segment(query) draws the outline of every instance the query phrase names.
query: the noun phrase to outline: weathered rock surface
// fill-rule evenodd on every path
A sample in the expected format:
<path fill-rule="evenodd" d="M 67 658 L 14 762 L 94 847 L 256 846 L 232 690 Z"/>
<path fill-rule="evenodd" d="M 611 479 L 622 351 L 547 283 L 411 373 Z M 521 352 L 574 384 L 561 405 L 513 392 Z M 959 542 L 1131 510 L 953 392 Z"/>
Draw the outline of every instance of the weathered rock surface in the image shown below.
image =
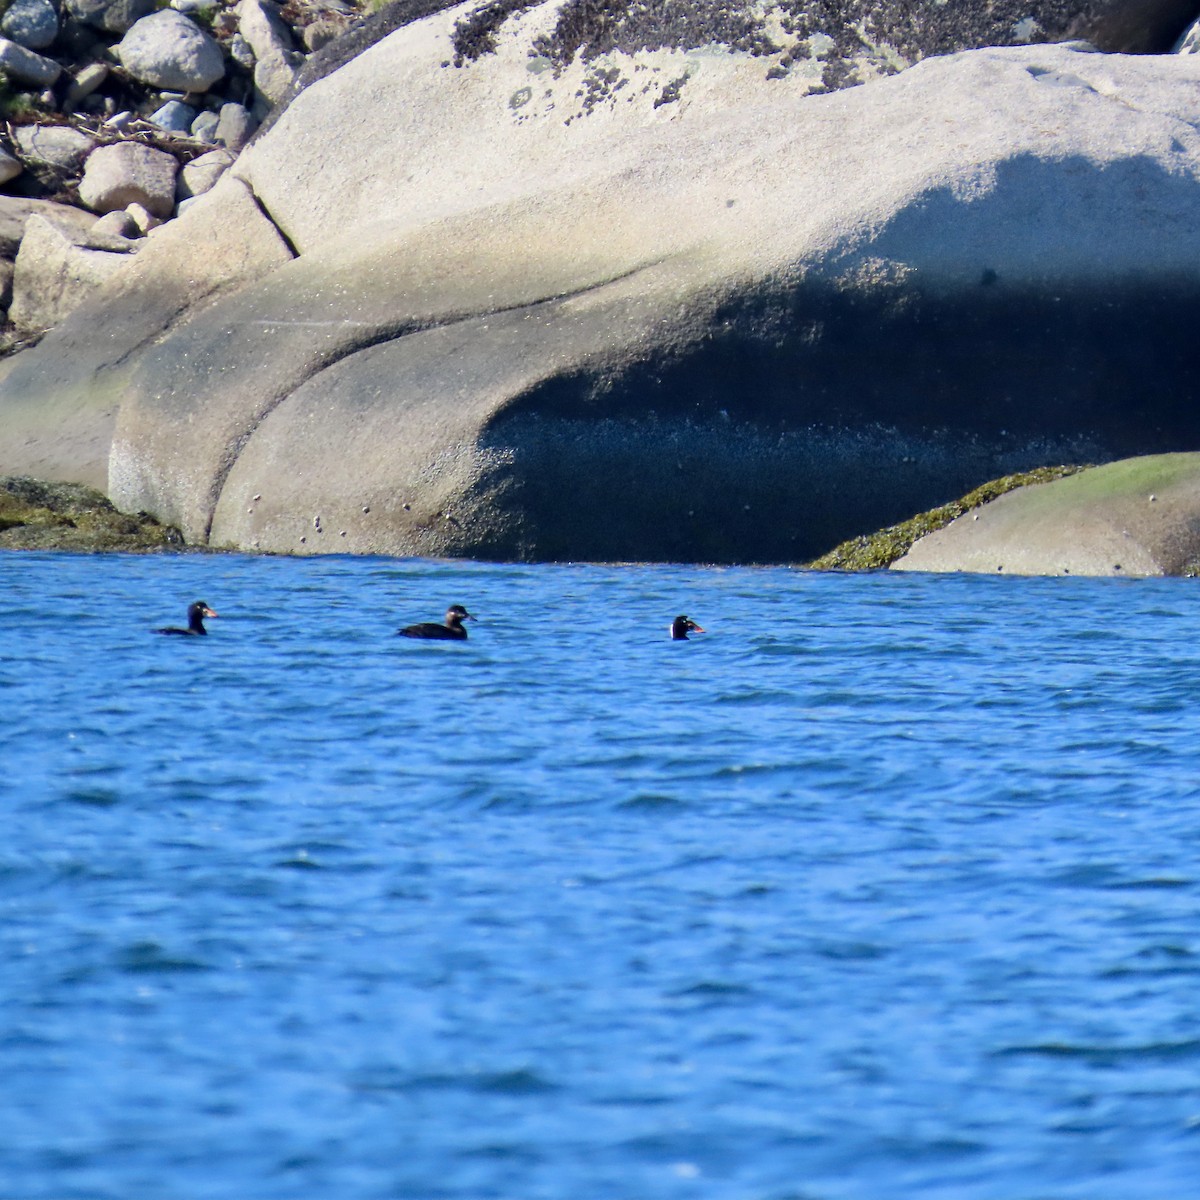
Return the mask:
<path fill-rule="evenodd" d="M 95 212 L 104 213 L 138 203 L 159 217 L 168 216 L 174 208 L 177 166 L 175 158 L 165 152 L 134 142 L 123 142 L 97 148 L 88 158 L 79 190 L 80 200 Z"/>
<path fill-rule="evenodd" d="M 517 557 L 795 559 L 964 491 L 982 479 L 1048 461 L 1104 459 L 1168 448 L 1200 435 L 1194 329 L 1200 286 L 1187 266 L 1200 248 L 1200 64 L 1189 57 L 1133 60 L 1040 45 L 931 59 L 896 76 L 880 41 L 862 59 L 869 85 L 831 94 L 811 54 L 781 67 L 748 30 L 746 48 L 681 51 L 569 40 L 571 4 L 538 3 L 430 12 L 303 91 L 215 189 L 154 238 L 130 270 L 146 288 L 87 306 L 9 369 L 0 398 L 25 423 L 14 470 L 83 468 L 84 448 L 36 413 L 73 411 L 90 437 L 92 479 L 104 468 L 116 392 L 123 398 L 107 463 L 113 499 L 181 526 L 190 540 L 298 552 L 324 549 Z M 246 243 L 238 222 L 249 204 L 279 250 L 223 281 L 210 264 L 204 305 L 179 285 L 182 238 L 203 239 L 214 262 Z"/>
<path fill-rule="evenodd" d="M 956 571 L 1042 575 L 1175 575 L 1200 573 L 1200 453 L 1181 453 L 1137 458 L 1105 465 L 1057 481 L 1012 491 L 917 542 L 891 569 L 915 571 Z"/>
<path fill-rule="evenodd" d="M 20 329 L 44 330 L 60 323 L 125 265 L 124 253 L 132 247 L 114 245 L 101 234 L 97 244 L 84 245 L 44 217 L 33 215 L 28 220 L 15 263 L 12 301 L 8 316 Z"/>

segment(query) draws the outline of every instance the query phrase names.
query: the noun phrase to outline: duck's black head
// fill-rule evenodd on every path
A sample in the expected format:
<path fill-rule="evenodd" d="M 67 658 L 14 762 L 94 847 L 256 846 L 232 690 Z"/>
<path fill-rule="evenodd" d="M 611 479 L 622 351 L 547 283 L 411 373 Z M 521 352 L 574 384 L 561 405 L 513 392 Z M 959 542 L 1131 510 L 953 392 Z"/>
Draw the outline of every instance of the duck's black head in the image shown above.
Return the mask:
<path fill-rule="evenodd" d="M 464 606 L 456 604 L 449 607 L 445 616 L 445 625 L 452 627 L 461 627 L 462 623 L 464 619 L 477 620 L 474 616 L 468 612 Z"/>
<path fill-rule="evenodd" d="M 190 630 L 194 630 L 202 633 L 205 632 L 203 622 L 205 618 L 217 617 L 218 613 L 213 610 L 203 601 L 195 601 L 188 607 L 188 626 Z"/>
<path fill-rule="evenodd" d="M 702 633 L 706 631 L 689 617 L 685 615 L 680 615 L 675 618 L 671 626 L 671 639 L 676 640 L 688 640 L 688 633 L 693 632 Z"/>

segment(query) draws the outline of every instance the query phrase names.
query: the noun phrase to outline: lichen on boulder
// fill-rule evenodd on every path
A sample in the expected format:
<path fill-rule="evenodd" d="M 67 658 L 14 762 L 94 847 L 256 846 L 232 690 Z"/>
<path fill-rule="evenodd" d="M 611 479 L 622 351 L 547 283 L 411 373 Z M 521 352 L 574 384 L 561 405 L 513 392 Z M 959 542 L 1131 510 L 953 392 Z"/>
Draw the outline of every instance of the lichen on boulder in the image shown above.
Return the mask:
<path fill-rule="evenodd" d="M 49 483 L 26 476 L 0 477 L 0 549 L 12 549 L 144 552 L 183 548 L 184 542 L 178 530 L 160 524 L 145 512 L 134 515 L 121 513 L 101 493 L 79 484 Z"/>
<path fill-rule="evenodd" d="M 1087 469 L 1085 465 L 1057 465 L 1008 475 L 985 483 L 959 499 L 936 507 L 874 533 L 851 538 L 806 565 L 811 569 L 853 571 L 885 569 L 904 555 L 921 538 L 945 527 L 960 516 L 1014 489 L 1034 484 L 1049 482 Z"/>

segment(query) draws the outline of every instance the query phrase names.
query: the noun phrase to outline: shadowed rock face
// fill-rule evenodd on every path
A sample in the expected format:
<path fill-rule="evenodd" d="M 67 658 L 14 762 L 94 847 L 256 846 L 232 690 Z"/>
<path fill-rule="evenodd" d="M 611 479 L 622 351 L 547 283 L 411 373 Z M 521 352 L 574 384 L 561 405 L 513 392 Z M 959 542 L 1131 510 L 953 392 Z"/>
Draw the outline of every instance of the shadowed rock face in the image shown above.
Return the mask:
<path fill-rule="evenodd" d="M 121 395 L 108 467 L 110 495 L 124 508 L 151 511 L 196 542 L 296 553 L 328 551 L 555 558 L 793 561 L 964 492 L 982 480 L 1050 461 L 1093 461 L 1172 448 L 1199 437 L 1195 337 L 1200 288 L 1187 266 L 1200 256 L 1200 63 L 1184 58 L 1116 58 L 1046 45 L 935 58 L 866 86 L 823 95 L 819 64 L 768 78 L 762 53 L 703 50 L 543 54 L 575 9 L 547 2 L 494 11 L 493 50 L 450 67 L 475 6 L 434 13 L 399 30 L 300 95 L 215 192 L 174 225 L 202 222 L 212 254 L 259 224 L 279 233 L 251 253 L 226 288 L 207 278 L 208 301 L 186 308 L 175 288 L 148 318 L 139 288 L 108 299 L 101 378 Z M 34 420 L 48 379 L 79 408 L 90 384 L 70 384 L 66 326 L 12 369 L 0 395 Z M 138 258 L 142 283 L 178 269 L 161 239 Z M 636 10 L 611 5 L 613 29 Z"/>

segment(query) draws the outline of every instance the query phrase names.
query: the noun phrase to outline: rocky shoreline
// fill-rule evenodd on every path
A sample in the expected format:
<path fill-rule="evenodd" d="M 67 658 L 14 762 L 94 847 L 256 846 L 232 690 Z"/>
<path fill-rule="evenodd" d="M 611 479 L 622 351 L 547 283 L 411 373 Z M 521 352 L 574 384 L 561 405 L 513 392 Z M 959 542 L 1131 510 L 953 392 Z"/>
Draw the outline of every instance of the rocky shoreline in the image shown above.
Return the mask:
<path fill-rule="evenodd" d="M 0 16 L 9 178 L 0 197 L 0 260 L 11 258 L 11 342 L 29 348 L 0 367 L 0 473 L 89 483 L 126 510 L 149 513 L 196 545 L 282 553 L 379 553 L 503 559 L 802 562 L 859 531 L 888 525 L 887 555 L 937 523 L 928 509 L 977 485 L 1057 462 L 1102 462 L 1174 451 L 1200 441 L 1193 337 L 1200 287 L 1187 267 L 1200 243 L 1200 152 L 1193 110 L 1200 69 L 1189 27 L 1200 0 L 794 0 L 491 0 L 482 4 L 399 0 L 372 13 L 340 0 L 171 0 L 12 0 Z M 920 509 L 928 514 L 902 533 L 892 523 Z"/>

